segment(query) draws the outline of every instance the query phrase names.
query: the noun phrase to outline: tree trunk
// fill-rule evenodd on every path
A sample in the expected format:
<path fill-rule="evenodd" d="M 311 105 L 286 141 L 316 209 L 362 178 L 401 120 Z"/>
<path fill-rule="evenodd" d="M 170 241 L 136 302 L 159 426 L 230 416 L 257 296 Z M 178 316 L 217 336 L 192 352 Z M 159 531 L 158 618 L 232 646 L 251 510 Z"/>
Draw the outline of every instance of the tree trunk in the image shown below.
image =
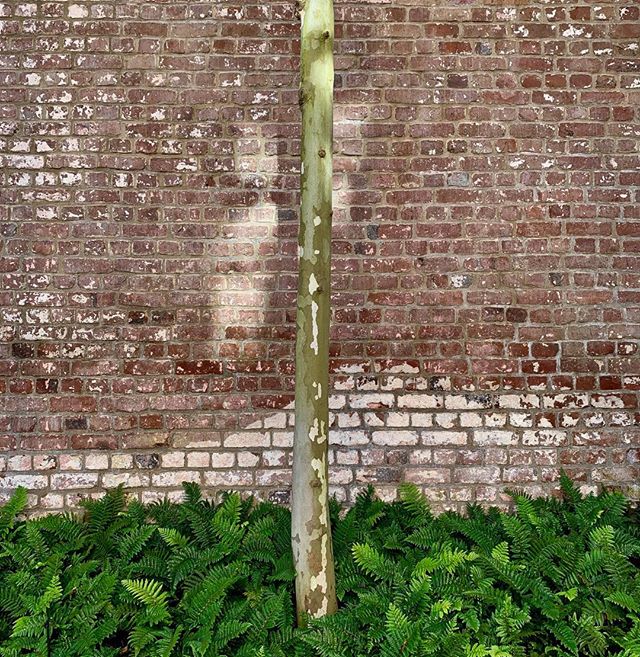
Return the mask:
<path fill-rule="evenodd" d="M 334 25 L 332 0 L 303 0 L 300 10 L 302 26 L 300 103 L 302 111 L 301 178 L 301 199 L 299 241 L 299 280 L 297 314 L 295 411 L 292 501 L 292 544 L 296 573 L 296 598 L 298 623 L 303 625 L 307 616 L 317 617 L 332 613 L 337 609 L 332 545 L 328 506 L 328 354 L 329 347 L 332 192 L 333 86 L 333 47 Z"/>

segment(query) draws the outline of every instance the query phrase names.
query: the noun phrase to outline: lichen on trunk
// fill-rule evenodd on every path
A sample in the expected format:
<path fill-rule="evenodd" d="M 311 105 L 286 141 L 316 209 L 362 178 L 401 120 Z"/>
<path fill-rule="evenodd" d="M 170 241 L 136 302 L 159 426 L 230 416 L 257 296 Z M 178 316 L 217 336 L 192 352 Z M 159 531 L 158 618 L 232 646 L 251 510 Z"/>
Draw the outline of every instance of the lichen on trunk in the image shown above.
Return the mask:
<path fill-rule="evenodd" d="M 297 312 L 295 420 L 292 499 L 292 544 L 296 573 L 296 593 L 298 622 L 303 625 L 308 614 L 315 617 L 335 612 L 337 606 L 328 501 L 328 370 L 330 299 L 332 197 L 333 89 L 333 49 L 334 25 L 332 0 L 303 0 L 300 7 L 301 28 L 300 99 L 302 114 L 301 175 L 301 197 L 299 243 L 299 279 Z"/>

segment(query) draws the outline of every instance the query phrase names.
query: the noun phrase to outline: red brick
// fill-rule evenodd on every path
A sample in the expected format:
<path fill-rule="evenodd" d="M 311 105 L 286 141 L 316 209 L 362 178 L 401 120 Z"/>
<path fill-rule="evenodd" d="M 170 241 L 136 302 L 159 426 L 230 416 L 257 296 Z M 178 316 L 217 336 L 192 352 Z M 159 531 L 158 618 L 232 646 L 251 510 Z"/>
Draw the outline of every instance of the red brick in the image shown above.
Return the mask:
<path fill-rule="evenodd" d="M 385 484 L 408 476 L 443 497 L 443 505 L 463 504 L 460 490 L 473 499 L 492 501 L 503 482 L 553 492 L 562 461 L 584 482 L 602 478 L 601 461 L 615 465 L 619 485 L 629 484 L 628 421 L 635 418 L 640 372 L 637 347 L 640 293 L 637 132 L 637 57 L 627 46 L 638 37 L 639 10 L 632 3 L 592 5 L 578 0 L 542 8 L 532 0 L 515 3 L 516 14 L 498 4 L 470 0 L 464 3 L 337 3 L 333 316 L 331 353 L 338 430 L 365 444 L 373 431 L 414 431 L 398 397 L 403 394 L 436 395 L 448 410 L 425 409 L 418 421 L 469 440 L 467 446 L 434 453 L 431 446 L 384 446 L 351 454 L 335 473 L 337 491 L 352 501 L 356 477 Z M 285 457 L 264 457 L 263 446 L 242 466 L 222 445 L 231 432 L 266 434 L 253 440 L 285 453 L 291 430 L 288 410 L 293 393 L 300 131 L 296 83 L 299 26 L 292 3 L 274 4 L 267 16 L 257 4 L 237 3 L 228 12 L 196 3 L 135 3 L 104 18 L 74 17 L 59 3 L 43 3 L 39 21 L 18 14 L 5 21 L 0 125 L 6 160 L 0 231 L 2 241 L 0 311 L 0 449 L 13 455 L 28 450 L 65 459 L 107 449 L 123 465 L 153 448 L 161 487 L 195 471 L 163 478 L 162 457 L 187 464 L 187 454 L 217 451 L 224 476 L 211 480 L 285 498 Z M 568 395 L 555 406 L 517 408 L 517 457 L 473 445 L 474 423 L 501 422 L 495 399 Z M 377 403 L 382 427 L 366 427 L 354 394 L 389 395 Z M 97 472 L 79 471 L 47 485 L 98 486 Z M 583 430 L 603 404 L 601 425 Z M 85 52 L 66 34 L 69 20 Z M 584 394 L 584 406 L 567 399 Z"/>
<path fill-rule="evenodd" d="M 181 375 L 206 374 L 222 374 L 222 362 L 218 361 L 203 360 L 199 361 L 176 361 L 176 374 Z"/>

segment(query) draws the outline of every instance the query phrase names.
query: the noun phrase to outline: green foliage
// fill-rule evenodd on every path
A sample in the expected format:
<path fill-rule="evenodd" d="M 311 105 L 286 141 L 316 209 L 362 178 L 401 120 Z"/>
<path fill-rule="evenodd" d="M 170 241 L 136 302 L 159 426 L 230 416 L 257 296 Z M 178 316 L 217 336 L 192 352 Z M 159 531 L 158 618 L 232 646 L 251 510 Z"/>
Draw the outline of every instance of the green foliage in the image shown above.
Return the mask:
<path fill-rule="evenodd" d="M 310 621 L 305 630 L 294 629 L 293 570 L 289 539 L 290 519 L 287 509 L 227 494 L 217 505 L 203 499 L 197 486 L 186 483 L 183 503 L 128 504 L 123 489 L 116 489 L 100 500 L 86 502 L 84 518 L 56 515 L 25 521 L 18 519 L 27 499 L 22 489 L 0 511 L 0 657 L 115 657 L 123 654 L 150 657 L 640 657 L 640 518 L 620 494 L 605 492 L 584 497 L 566 477 L 562 478 L 563 499 L 534 499 L 514 491 L 514 514 L 471 506 L 465 516 L 450 512 L 435 517 L 415 486 L 402 484 L 398 503 L 383 503 L 367 489 L 344 515 L 334 503 L 331 509 L 340 611 L 332 617 Z"/>

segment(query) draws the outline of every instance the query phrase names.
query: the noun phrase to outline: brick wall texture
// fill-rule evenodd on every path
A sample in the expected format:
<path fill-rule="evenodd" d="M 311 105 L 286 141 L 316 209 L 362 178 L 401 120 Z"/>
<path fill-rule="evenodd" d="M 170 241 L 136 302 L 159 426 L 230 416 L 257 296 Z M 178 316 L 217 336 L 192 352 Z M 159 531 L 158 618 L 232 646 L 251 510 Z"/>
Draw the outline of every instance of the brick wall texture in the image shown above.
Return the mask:
<path fill-rule="evenodd" d="M 402 479 L 419 483 L 438 509 L 477 502 L 504 504 L 504 487 L 523 487 L 533 493 L 553 492 L 562 466 L 588 489 L 603 483 L 638 493 L 640 359 L 636 348 L 640 330 L 640 104 L 640 5 L 629 1 L 336 0 L 335 224 L 333 298 L 331 479 L 335 494 L 348 501 L 368 482 L 389 496 Z M 299 26 L 295 4 L 281 0 L 30 1 L 0 2 L 0 126 L 2 205 L 0 212 L 0 491 L 5 495 L 22 483 L 42 510 L 75 506 L 80 498 L 122 483 L 146 501 L 178 494 L 183 480 L 200 482 L 208 493 L 233 487 L 285 502 L 290 479 L 299 148 L 297 59 Z"/>

